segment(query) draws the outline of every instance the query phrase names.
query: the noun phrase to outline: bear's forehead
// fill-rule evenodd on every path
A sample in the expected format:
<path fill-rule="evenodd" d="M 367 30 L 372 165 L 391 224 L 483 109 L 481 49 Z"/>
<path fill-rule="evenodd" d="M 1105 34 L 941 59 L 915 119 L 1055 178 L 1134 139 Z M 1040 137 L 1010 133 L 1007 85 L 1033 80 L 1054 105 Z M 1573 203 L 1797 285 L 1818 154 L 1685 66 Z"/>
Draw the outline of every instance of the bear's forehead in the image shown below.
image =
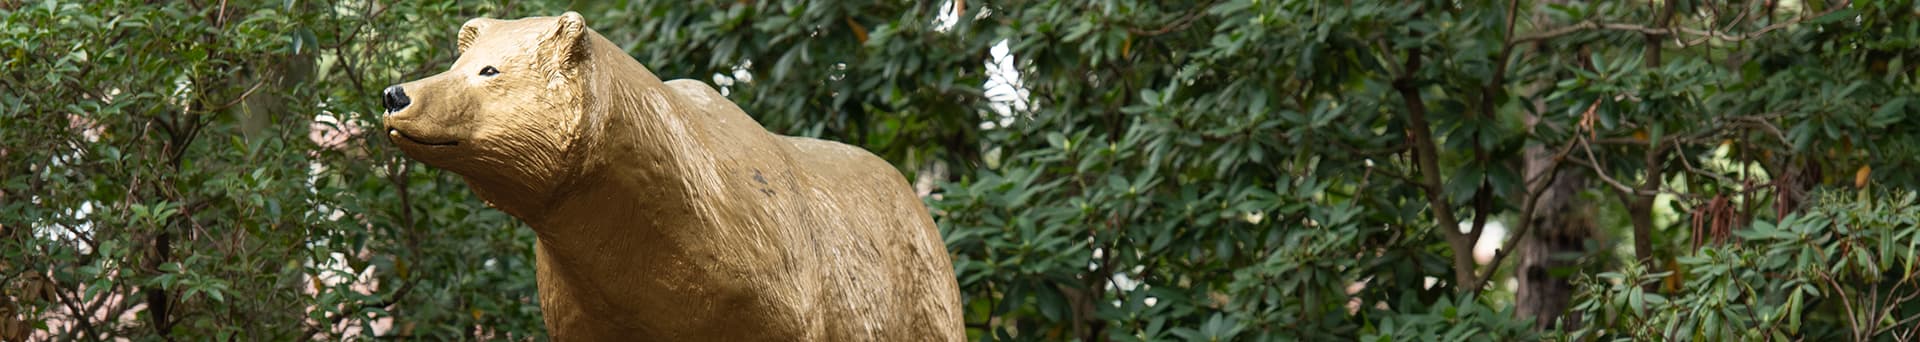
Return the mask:
<path fill-rule="evenodd" d="M 479 28 L 476 33 L 474 41 L 474 48 L 468 52 L 491 51 L 518 51 L 527 50 L 538 45 L 539 41 L 554 32 L 558 25 L 558 17 L 539 17 L 513 20 L 494 20 Z"/>

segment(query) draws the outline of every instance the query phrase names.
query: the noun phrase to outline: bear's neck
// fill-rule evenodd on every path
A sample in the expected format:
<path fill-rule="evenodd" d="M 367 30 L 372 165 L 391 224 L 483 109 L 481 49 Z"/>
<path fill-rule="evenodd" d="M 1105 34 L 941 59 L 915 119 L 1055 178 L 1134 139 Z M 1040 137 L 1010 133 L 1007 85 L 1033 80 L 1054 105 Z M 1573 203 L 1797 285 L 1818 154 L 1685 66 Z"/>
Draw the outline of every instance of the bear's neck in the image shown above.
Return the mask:
<path fill-rule="evenodd" d="M 581 225 L 580 216 L 604 217 L 630 213 L 669 210 L 654 218 L 681 221 L 667 214 L 687 205 L 690 189 L 684 186 L 687 173 L 686 156 L 699 152 L 673 149 L 675 139 L 684 139 L 688 123 L 680 118 L 681 101 L 665 83 L 615 45 L 595 33 L 587 38 L 589 60 L 577 62 L 583 67 L 571 76 L 578 82 L 581 101 L 571 110 L 581 113 L 564 152 L 557 156 L 561 166 L 540 177 L 510 177 L 516 182 L 490 182 L 469 178 L 468 183 L 493 206 L 533 226 L 543 239 L 559 235 L 578 236 L 583 234 L 561 234 L 571 226 Z"/>
<path fill-rule="evenodd" d="M 680 312 L 690 297 L 712 297 L 716 294 L 685 288 L 683 283 L 708 283 L 700 266 L 717 260 L 712 251 L 698 247 L 712 244 L 718 214 L 711 207 L 697 204 L 715 199 L 710 181 L 714 172 L 711 156 L 697 148 L 691 133 L 705 128 L 699 117 L 682 117 L 688 107 L 671 88 L 622 51 L 595 35 L 591 37 L 599 51 L 589 52 L 589 58 L 607 58 L 582 63 L 583 115 L 577 134 L 564 158 L 574 169 L 566 171 L 538 214 L 523 218 L 538 235 L 538 267 L 541 302 L 551 328 L 559 330 L 591 320 L 588 316 L 633 312 L 639 308 Z"/>
<path fill-rule="evenodd" d="M 664 257 L 684 241 L 700 237 L 672 235 L 698 231 L 714 222 L 713 212 L 695 203 L 711 196 L 709 187 L 698 186 L 700 175 L 713 173 L 711 162 L 698 150 L 688 131 L 701 129 L 700 123 L 681 117 L 687 107 L 671 88 L 615 45 L 596 35 L 590 35 L 591 60 L 581 62 L 582 116 L 569 150 L 562 157 L 573 169 L 562 171 L 559 183 L 537 203 L 520 203 L 532 214 L 520 217 L 536 230 L 543 246 L 563 247 L 565 251 L 546 255 L 586 268 L 599 261 L 586 259 L 603 258 L 610 262 L 630 263 L 642 255 Z"/>

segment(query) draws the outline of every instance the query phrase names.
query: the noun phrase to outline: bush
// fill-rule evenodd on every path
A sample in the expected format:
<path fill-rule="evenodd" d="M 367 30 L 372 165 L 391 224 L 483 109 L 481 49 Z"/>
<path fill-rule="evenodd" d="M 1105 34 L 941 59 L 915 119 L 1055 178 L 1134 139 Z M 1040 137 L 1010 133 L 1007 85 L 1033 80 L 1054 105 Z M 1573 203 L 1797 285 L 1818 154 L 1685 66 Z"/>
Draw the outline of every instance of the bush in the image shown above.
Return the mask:
<path fill-rule="evenodd" d="M 1915 247 L 1920 241 L 1920 206 L 1913 191 L 1902 191 L 1869 199 L 1864 191 L 1855 196 L 1841 192 L 1823 193 L 1805 212 L 1791 215 L 1777 222 L 1757 221 L 1749 228 L 1736 232 L 1738 238 L 1681 256 L 1677 270 L 1653 273 L 1633 266 L 1584 278 L 1582 295 L 1575 311 L 1588 318 L 1589 325 L 1567 335 L 1570 339 L 1617 338 L 1668 340 L 1902 340 L 1920 334 L 1920 280 L 1915 280 Z M 1685 285 L 1659 287 L 1662 282 Z"/>
<path fill-rule="evenodd" d="M 983 340 L 1163 340 L 1903 339 L 1914 333 L 1912 186 L 1916 154 L 1920 27 L 1910 1 L 1684 2 L 1218 0 L 1200 3 L 1171 1 L 605 1 L 41 1 L 0 3 L 0 339 L 272 340 L 382 338 L 542 340 L 530 230 L 475 198 L 457 176 L 408 161 L 378 135 L 380 89 L 438 72 L 454 59 L 451 35 L 466 18 L 550 15 L 570 9 L 663 77 L 708 80 L 773 132 L 845 141 L 889 159 L 924 192 L 956 263 L 970 337 Z"/>

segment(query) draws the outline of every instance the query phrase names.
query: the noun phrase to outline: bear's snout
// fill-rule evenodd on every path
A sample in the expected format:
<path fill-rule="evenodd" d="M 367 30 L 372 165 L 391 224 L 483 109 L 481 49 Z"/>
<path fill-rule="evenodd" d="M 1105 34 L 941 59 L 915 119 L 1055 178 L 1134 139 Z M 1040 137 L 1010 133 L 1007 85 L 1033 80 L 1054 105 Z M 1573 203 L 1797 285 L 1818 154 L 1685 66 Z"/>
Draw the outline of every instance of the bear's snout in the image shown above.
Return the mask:
<path fill-rule="evenodd" d="M 385 111 L 383 123 L 390 138 L 404 146 L 453 146 L 470 137 L 473 122 L 468 116 L 467 109 L 461 106 L 432 105 L 450 103 L 461 103 L 461 101 L 447 101 L 435 95 L 446 96 L 449 92 L 436 90 L 436 86 L 445 86 L 445 82 L 422 80 L 385 88 L 382 92 L 382 105 Z M 414 106 L 413 96 L 423 95 L 420 106 Z"/>
<path fill-rule="evenodd" d="M 387 113 L 391 113 L 396 112 L 405 108 L 410 104 L 410 100 L 406 94 L 404 88 L 398 85 L 387 87 L 383 92 L 383 103 Z"/>

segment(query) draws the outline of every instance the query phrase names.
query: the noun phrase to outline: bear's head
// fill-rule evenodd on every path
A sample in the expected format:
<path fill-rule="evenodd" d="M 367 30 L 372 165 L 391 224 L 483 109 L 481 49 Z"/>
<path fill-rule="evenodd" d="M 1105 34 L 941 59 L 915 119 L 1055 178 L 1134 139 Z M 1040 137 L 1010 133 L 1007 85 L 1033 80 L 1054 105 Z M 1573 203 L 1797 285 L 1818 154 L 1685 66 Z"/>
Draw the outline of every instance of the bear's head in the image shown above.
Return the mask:
<path fill-rule="evenodd" d="M 593 35 L 578 13 L 568 12 L 558 17 L 539 17 L 514 20 L 474 19 L 465 23 L 458 33 L 458 58 L 448 71 L 426 78 L 390 87 L 384 91 L 385 127 L 391 141 L 413 159 L 462 175 L 481 198 L 498 203 L 505 199 L 544 200 L 568 170 L 564 157 L 575 144 L 584 110 L 581 74 Z M 500 208 L 524 219 L 527 208 L 504 208 Z"/>

